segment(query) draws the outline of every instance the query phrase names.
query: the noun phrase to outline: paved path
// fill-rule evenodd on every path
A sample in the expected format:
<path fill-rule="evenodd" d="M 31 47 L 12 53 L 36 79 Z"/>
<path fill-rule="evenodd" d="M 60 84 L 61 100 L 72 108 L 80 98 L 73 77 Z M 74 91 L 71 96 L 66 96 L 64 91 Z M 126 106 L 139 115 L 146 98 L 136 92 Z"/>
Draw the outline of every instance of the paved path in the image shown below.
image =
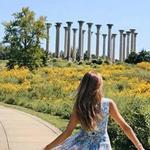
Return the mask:
<path fill-rule="evenodd" d="M 42 150 L 44 146 L 50 142 L 58 136 L 61 132 L 61 131 L 56 128 L 43 120 L 29 114 L 13 109 L 2 106 L 0 106 L 0 150 Z"/>

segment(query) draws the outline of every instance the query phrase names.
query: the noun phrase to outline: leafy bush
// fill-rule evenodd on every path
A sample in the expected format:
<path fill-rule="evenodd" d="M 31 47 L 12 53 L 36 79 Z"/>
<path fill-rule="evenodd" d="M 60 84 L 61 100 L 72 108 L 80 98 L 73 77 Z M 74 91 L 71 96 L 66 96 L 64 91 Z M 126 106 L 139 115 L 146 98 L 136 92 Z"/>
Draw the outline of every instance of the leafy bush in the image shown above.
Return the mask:
<path fill-rule="evenodd" d="M 80 60 L 78 63 L 78 65 L 83 65 L 84 63 L 84 61 Z"/>
<path fill-rule="evenodd" d="M 148 51 L 142 50 L 137 57 L 136 62 L 137 63 L 144 62 L 142 61 L 150 62 L 150 51 Z"/>
<path fill-rule="evenodd" d="M 6 98 L 4 102 L 8 104 L 15 104 L 15 99 L 11 97 L 7 99 Z"/>
<path fill-rule="evenodd" d="M 85 64 L 87 65 L 91 65 L 92 62 L 91 61 L 87 61 L 86 59 Z"/>
<path fill-rule="evenodd" d="M 69 119 L 70 117 L 70 116 L 72 109 L 70 105 L 66 104 L 65 103 L 62 107 L 61 114 L 62 118 L 65 119 Z"/>
<path fill-rule="evenodd" d="M 121 109 L 122 115 L 132 128 L 133 130 L 136 134 L 138 138 L 144 146 L 146 149 L 150 148 L 150 143 L 148 143 L 148 141 L 150 137 L 150 128 L 149 124 L 147 120 L 147 118 L 150 114 L 143 112 L 144 105 L 143 102 L 137 99 L 135 99 L 125 105 L 127 106 L 122 108 L 124 109 Z M 110 138 L 112 142 L 112 144 L 115 149 L 116 150 L 120 150 L 120 146 L 121 148 L 121 150 L 125 150 L 129 149 L 132 150 L 136 150 L 135 146 L 132 143 L 115 123 L 111 120 L 110 119 L 109 126 L 109 132 Z"/>
<path fill-rule="evenodd" d="M 136 52 L 131 52 L 128 57 L 125 61 L 127 63 L 136 64 L 136 62 L 138 54 L 134 53 Z"/>
<path fill-rule="evenodd" d="M 94 59 L 93 58 L 92 63 L 100 65 L 104 62 L 103 61 L 102 59 Z"/>
<path fill-rule="evenodd" d="M 149 62 L 150 62 L 150 51 L 142 50 L 142 51 L 138 53 L 140 54 L 134 53 L 136 52 L 131 52 L 128 57 L 125 61 L 125 62 L 133 64 L 136 64 L 144 61 Z"/>
<path fill-rule="evenodd" d="M 50 107 L 52 106 L 47 103 L 41 102 L 39 101 L 33 105 L 33 109 L 38 112 L 44 112 L 42 113 L 52 114 L 53 107 Z"/>
<path fill-rule="evenodd" d="M 104 63 L 109 65 L 110 63 L 111 65 L 111 61 L 109 60 L 105 60 Z"/>

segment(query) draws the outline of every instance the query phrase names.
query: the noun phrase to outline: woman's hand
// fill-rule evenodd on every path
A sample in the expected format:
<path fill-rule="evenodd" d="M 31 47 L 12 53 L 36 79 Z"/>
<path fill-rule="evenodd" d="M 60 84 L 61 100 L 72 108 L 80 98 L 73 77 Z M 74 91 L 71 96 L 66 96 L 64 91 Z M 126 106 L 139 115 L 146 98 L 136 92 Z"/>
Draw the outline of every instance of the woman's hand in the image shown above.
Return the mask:
<path fill-rule="evenodd" d="M 137 147 L 137 150 L 145 150 L 140 142 L 136 147 Z"/>
<path fill-rule="evenodd" d="M 48 145 L 44 148 L 42 149 L 44 150 L 50 150 L 49 145 Z"/>

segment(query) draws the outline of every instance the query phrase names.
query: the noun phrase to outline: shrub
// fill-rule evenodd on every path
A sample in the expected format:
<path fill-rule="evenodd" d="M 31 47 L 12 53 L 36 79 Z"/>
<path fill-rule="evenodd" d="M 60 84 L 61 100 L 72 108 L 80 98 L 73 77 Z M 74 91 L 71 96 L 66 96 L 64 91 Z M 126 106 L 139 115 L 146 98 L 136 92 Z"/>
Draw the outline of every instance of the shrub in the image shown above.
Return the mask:
<path fill-rule="evenodd" d="M 141 100 L 136 99 L 126 104 L 126 107 L 123 107 L 122 111 L 121 109 L 122 114 L 125 119 L 129 124 L 132 128 L 136 134 L 138 138 L 147 150 L 149 147 L 150 149 L 148 141 L 150 137 L 150 127 L 147 120 L 147 115 L 150 115 L 150 114 L 147 114 L 142 111 L 144 107 L 144 105 Z M 121 150 L 125 150 L 129 149 L 132 150 L 136 150 L 135 146 L 132 143 L 125 135 L 117 125 L 111 120 L 110 119 L 109 126 L 109 132 L 110 138 L 112 142 L 112 144 L 115 149 L 116 150 L 120 150 L 120 146 L 121 148 Z"/>
<path fill-rule="evenodd" d="M 128 57 L 125 61 L 127 63 L 136 64 L 136 62 L 138 54 L 134 53 L 136 52 L 131 52 Z"/>
<path fill-rule="evenodd" d="M 68 62 L 66 66 L 69 67 L 70 67 L 74 64 L 72 62 Z"/>
<path fill-rule="evenodd" d="M 15 104 L 15 99 L 11 97 L 9 98 L 4 100 L 5 103 L 10 104 Z"/>
<path fill-rule="evenodd" d="M 125 62 L 133 64 L 136 64 L 144 61 L 149 62 L 150 62 L 150 51 L 142 50 L 143 51 L 139 52 L 139 54 L 134 53 L 136 52 L 131 52 L 128 57 L 125 61 Z"/>
<path fill-rule="evenodd" d="M 105 60 L 104 63 L 109 65 L 110 64 L 112 63 L 108 60 Z"/>
<path fill-rule="evenodd" d="M 55 62 L 57 62 L 57 58 L 53 58 L 52 60 L 53 64 Z"/>
<path fill-rule="evenodd" d="M 33 105 L 33 109 L 38 112 L 43 112 L 44 113 L 51 114 L 52 112 L 52 107 L 47 103 L 38 101 L 37 103 Z"/>
<path fill-rule="evenodd" d="M 144 62 L 142 61 L 150 62 L 150 51 L 148 51 L 142 50 L 137 57 L 136 62 L 137 63 Z"/>
<path fill-rule="evenodd" d="M 92 62 L 90 61 L 85 61 L 86 66 L 87 65 L 91 65 Z"/>
<path fill-rule="evenodd" d="M 84 63 L 84 61 L 80 60 L 78 63 L 78 65 L 83 65 Z"/>
<path fill-rule="evenodd" d="M 63 104 L 63 105 L 55 108 L 57 109 L 55 115 L 60 116 L 61 116 L 61 118 L 65 119 L 69 119 L 70 117 L 71 112 L 72 110 L 71 106 L 67 104 Z"/>
<path fill-rule="evenodd" d="M 94 59 L 93 58 L 92 63 L 100 65 L 103 63 L 102 59 Z"/>

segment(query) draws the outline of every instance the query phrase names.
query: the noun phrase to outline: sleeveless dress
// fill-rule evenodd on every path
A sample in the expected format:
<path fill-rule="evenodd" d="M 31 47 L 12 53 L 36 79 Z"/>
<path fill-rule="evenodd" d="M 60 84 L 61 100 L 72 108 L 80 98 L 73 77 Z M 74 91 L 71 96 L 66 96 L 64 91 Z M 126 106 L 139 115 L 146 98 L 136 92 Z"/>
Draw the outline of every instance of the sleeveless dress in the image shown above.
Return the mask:
<path fill-rule="evenodd" d="M 101 105 L 102 118 L 100 122 L 98 124 L 97 129 L 98 130 L 94 131 L 87 132 L 82 129 L 77 133 L 75 135 L 71 136 L 64 141 L 65 142 L 61 144 L 52 149 L 53 150 L 112 150 L 109 137 L 107 131 L 107 127 L 109 115 L 109 99 L 107 98 L 102 98 Z"/>

